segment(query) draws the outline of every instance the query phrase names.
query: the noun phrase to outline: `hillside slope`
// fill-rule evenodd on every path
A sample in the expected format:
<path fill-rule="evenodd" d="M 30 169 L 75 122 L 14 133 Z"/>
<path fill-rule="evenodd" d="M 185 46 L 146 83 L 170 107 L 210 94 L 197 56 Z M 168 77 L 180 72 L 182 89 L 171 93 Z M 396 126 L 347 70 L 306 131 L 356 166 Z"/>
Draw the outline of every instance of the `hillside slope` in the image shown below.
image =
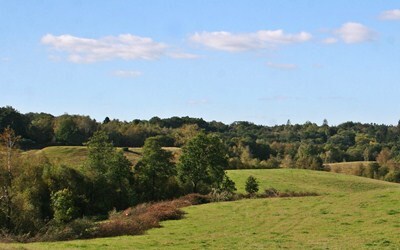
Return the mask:
<path fill-rule="evenodd" d="M 88 152 L 86 146 L 51 146 L 38 150 L 30 150 L 23 153 L 26 155 L 38 155 L 42 154 L 48 158 L 53 162 L 70 166 L 75 167 L 79 166 L 83 164 L 87 157 Z M 137 163 L 141 156 L 142 148 L 129 148 L 128 151 L 124 151 L 124 155 L 131 161 L 133 165 Z M 174 155 L 178 155 L 180 152 L 180 148 L 171 147 L 167 147 L 164 149 L 171 151 Z M 121 150 L 123 148 L 118 148 Z"/>
<path fill-rule="evenodd" d="M 243 191 L 245 180 L 249 175 L 255 176 L 260 182 L 260 190 L 273 186 L 279 190 L 314 191 L 323 194 L 316 197 L 259 199 L 216 203 L 189 207 L 184 209 L 187 214 L 184 220 L 162 222 L 164 227 L 150 230 L 144 235 L 64 242 L 24 244 L 0 245 L 0 248 L 11 249 L 69 249 L 83 248 L 88 249 L 225 249 L 274 249 L 279 248 L 302 249 L 358 249 L 362 248 L 381 249 L 400 249 L 400 185 L 359 177 L 324 172 L 290 169 L 280 169 L 278 170 L 239 170 L 229 171 L 229 175 L 237 184 L 239 191 Z"/>

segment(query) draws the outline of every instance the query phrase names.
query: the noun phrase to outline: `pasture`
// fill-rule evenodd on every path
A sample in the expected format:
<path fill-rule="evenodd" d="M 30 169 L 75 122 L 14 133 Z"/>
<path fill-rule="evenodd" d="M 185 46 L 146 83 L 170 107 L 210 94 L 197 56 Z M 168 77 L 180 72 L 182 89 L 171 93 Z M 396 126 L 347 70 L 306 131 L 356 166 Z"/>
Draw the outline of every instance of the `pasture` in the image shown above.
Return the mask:
<path fill-rule="evenodd" d="M 22 244 L 1 244 L 0 249 L 190 249 L 276 249 L 280 248 L 303 249 L 400 249 L 400 185 L 361 177 L 324 172 L 294 169 L 277 169 L 273 170 L 232 170 L 227 173 L 236 182 L 239 192 L 243 192 L 245 180 L 251 174 L 259 180 L 261 193 L 265 188 L 273 187 L 279 190 L 306 191 L 318 192 L 321 196 L 289 198 L 249 199 L 230 202 L 213 203 L 183 208 L 186 213 L 185 219 L 163 222 L 162 227 L 150 230 L 143 235 L 62 242 Z"/>

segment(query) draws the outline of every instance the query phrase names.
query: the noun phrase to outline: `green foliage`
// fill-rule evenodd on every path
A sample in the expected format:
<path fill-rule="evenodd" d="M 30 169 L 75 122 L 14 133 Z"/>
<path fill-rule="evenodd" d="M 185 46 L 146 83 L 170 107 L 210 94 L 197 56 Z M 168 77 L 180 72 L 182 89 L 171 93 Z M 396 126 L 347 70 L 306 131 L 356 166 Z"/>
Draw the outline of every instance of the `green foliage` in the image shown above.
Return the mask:
<path fill-rule="evenodd" d="M 237 190 L 235 184 L 235 182 L 231 179 L 230 179 L 228 175 L 225 175 L 220 189 L 223 191 L 225 191 L 229 193 L 233 193 Z"/>
<path fill-rule="evenodd" d="M 137 181 L 137 192 L 139 192 L 142 200 L 158 200 L 168 198 L 169 181 L 172 178 L 176 175 L 176 169 L 174 164 L 172 161 L 173 157 L 172 152 L 162 149 L 160 138 L 155 137 L 151 137 L 147 139 L 143 148 L 142 158 L 135 167 L 135 174 Z"/>
<path fill-rule="evenodd" d="M 78 145 L 82 142 L 81 135 L 76 123 L 75 122 L 70 116 L 63 116 L 65 117 L 61 117 L 57 120 L 57 124 L 55 130 L 55 136 L 56 140 L 62 144 L 67 145 Z"/>
<path fill-rule="evenodd" d="M 28 119 L 11 106 L 7 106 L 5 107 L 0 107 L 0 133 L 3 133 L 4 129 L 8 127 L 9 127 L 18 135 L 25 136 L 23 137 L 27 136 L 27 127 L 29 123 Z"/>
<path fill-rule="evenodd" d="M 122 209 L 134 203 L 132 184 L 133 177 L 131 171 L 131 162 L 124 156 L 122 151 L 117 151 L 109 140 L 107 134 L 103 131 L 98 131 L 91 137 L 87 144 L 88 150 L 88 160 L 84 170 L 86 174 L 92 182 L 92 187 L 88 197 L 92 213 L 106 213 L 114 207 L 117 209 Z"/>
<path fill-rule="evenodd" d="M 396 171 L 389 172 L 384 178 L 385 181 L 394 182 L 400 183 L 400 170 L 394 170 Z"/>
<path fill-rule="evenodd" d="M 51 206 L 54 212 L 54 219 L 59 223 L 65 223 L 69 222 L 77 217 L 78 213 L 76 206 L 75 208 L 73 193 L 68 189 L 63 189 L 56 192 L 51 195 Z"/>
<path fill-rule="evenodd" d="M 259 184 L 256 178 L 251 175 L 246 179 L 245 189 L 248 194 L 252 195 L 258 192 L 259 188 Z"/>
<path fill-rule="evenodd" d="M 35 233 L 44 226 L 46 218 L 50 218 L 52 214 L 50 207 L 50 195 L 48 187 L 42 177 L 45 169 L 50 165 L 46 158 L 40 157 L 32 157 L 28 159 L 23 159 L 19 156 L 15 154 L 13 176 L 12 182 L 9 188 L 9 193 L 11 196 L 11 210 L 9 214 L 8 223 L 0 225 L 5 229 L 15 234 Z M 7 207 L 2 207 L 2 209 L 7 209 Z"/>
<path fill-rule="evenodd" d="M 216 187 L 220 187 L 221 184 L 225 175 L 224 169 L 228 166 L 225 148 L 220 139 L 217 137 L 200 133 L 186 144 L 182 151 L 179 163 L 179 177 L 182 182 L 191 184 L 193 192 L 199 192 L 198 188 L 201 183 Z"/>
<path fill-rule="evenodd" d="M 178 221 L 172 220 L 163 222 L 161 229 L 150 230 L 140 237 L 134 237 L 124 236 L 116 238 L 104 238 L 63 242 L 42 242 L 31 244 L 0 244 L 0 248 L 9 249 L 19 248 L 30 249 L 67 249 L 76 248 L 99 249 L 105 248 L 116 249 L 146 248 L 167 249 L 191 249 L 200 246 L 215 249 L 232 249 L 236 248 L 249 249 L 262 248 L 275 249 L 284 247 L 289 249 L 306 248 L 313 248 L 320 246 L 322 242 L 332 248 L 342 249 L 385 248 L 396 248 L 400 243 L 398 236 L 398 222 L 397 217 L 400 205 L 398 185 L 370 179 L 317 171 L 308 171 L 296 169 L 279 169 L 265 170 L 254 169 L 250 170 L 229 170 L 228 174 L 237 184 L 239 192 L 244 192 L 245 182 L 250 173 L 260 181 L 260 191 L 272 186 L 279 190 L 286 190 L 300 192 L 311 192 L 317 190 L 322 195 L 299 198 L 282 199 L 278 198 L 270 199 L 248 199 L 234 202 L 212 203 L 199 206 L 192 206 L 185 208 L 186 218 Z M 138 206 L 137 210 L 133 208 L 132 215 L 118 214 L 122 224 L 125 218 L 133 219 L 135 211 L 143 211 L 143 206 Z M 186 237 L 171 237 L 171 235 L 183 235 Z M 76 232 L 88 232 L 84 228 Z M 292 240 L 284 240 L 288 236 Z M 296 230 L 292 230 L 294 223 Z M 352 240 L 348 240 L 350 233 Z"/>

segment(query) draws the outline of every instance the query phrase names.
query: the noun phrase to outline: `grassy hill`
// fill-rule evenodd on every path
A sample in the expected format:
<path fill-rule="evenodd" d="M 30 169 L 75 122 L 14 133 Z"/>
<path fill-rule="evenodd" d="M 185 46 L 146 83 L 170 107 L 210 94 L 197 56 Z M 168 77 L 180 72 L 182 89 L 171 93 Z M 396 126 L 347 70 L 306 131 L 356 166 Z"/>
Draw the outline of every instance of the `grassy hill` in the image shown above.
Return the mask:
<path fill-rule="evenodd" d="M 83 164 L 87 156 L 87 148 L 84 146 L 52 146 L 37 150 L 30 150 L 23 153 L 26 155 L 37 154 L 42 154 L 49 158 L 52 161 L 56 163 L 69 165 L 70 166 L 79 166 Z M 355 162 L 349 162 L 335 163 L 323 164 L 328 168 L 330 172 L 347 174 L 354 175 L 359 175 L 361 166 L 366 166 L 374 161 L 359 161 Z M 129 148 L 129 151 L 124 151 L 124 155 L 134 164 L 136 164 L 140 158 L 142 153 L 142 148 L 139 147 L 135 148 Z M 181 152 L 181 149 L 176 147 L 165 147 L 164 149 L 171 151 L 174 155 L 176 160 L 178 158 Z"/>
<path fill-rule="evenodd" d="M 31 154 L 37 155 L 41 154 L 47 157 L 53 162 L 70 166 L 75 167 L 79 166 L 83 164 L 87 156 L 88 152 L 86 146 L 50 146 L 52 147 L 47 147 L 40 150 L 30 150 L 23 153 L 26 155 L 33 155 Z M 128 148 L 128 151 L 124 151 L 124 155 L 135 165 L 140 158 L 142 153 L 142 148 Z M 171 147 L 167 147 L 163 149 L 171 151 L 175 155 L 179 155 L 180 151 L 180 148 Z M 122 150 L 122 148 L 119 149 Z"/>
<path fill-rule="evenodd" d="M 274 249 L 279 248 L 302 249 L 358 249 L 362 248 L 381 249 L 400 249 L 400 185 L 359 177 L 332 173 L 293 169 L 277 169 L 275 170 L 237 170 L 229 171 L 230 177 L 236 182 L 239 191 L 243 192 L 246 178 L 250 175 L 256 176 L 260 183 L 260 191 L 271 186 L 279 190 L 314 191 L 322 195 L 314 197 L 260 199 L 215 203 L 189 207 L 185 208 L 186 218 L 182 220 L 162 222 L 162 227 L 148 231 L 145 235 L 50 243 L 18 244 L 7 245 L 0 243 L 0 249 L 75 249 L 79 248 L 90 249 L 227 249 Z"/>

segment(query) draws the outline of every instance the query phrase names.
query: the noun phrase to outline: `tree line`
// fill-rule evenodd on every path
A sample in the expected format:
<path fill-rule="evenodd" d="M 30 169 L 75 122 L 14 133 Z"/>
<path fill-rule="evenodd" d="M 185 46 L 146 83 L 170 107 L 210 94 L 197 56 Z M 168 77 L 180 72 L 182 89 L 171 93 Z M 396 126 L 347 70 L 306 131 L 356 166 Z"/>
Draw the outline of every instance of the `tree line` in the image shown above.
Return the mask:
<path fill-rule="evenodd" d="M 149 120 L 141 120 L 137 119 L 130 121 L 111 120 L 107 116 L 101 123 L 87 116 L 66 114 L 59 116 L 43 113 L 32 113 L 22 114 L 11 107 L 2 107 L 0 111 L 0 132 L 9 125 L 21 138 L 20 146 L 25 149 L 34 148 L 40 148 L 51 145 L 83 145 L 95 132 L 100 130 L 105 131 L 115 146 L 122 147 L 143 147 L 148 137 L 158 136 L 162 146 L 169 146 L 182 147 L 192 138 L 199 133 L 209 133 L 219 136 L 228 150 L 228 164 L 230 169 L 253 168 L 275 168 L 279 167 L 296 168 L 305 168 L 319 170 L 324 169 L 324 163 L 359 161 L 378 161 L 380 170 L 372 170 L 367 174 L 359 174 L 392 181 L 400 181 L 399 167 L 400 157 L 400 124 L 396 125 L 371 124 L 352 122 L 344 123 L 331 127 L 325 119 L 321 125 L 309 122 L 302 124 L 291 124 L 290 120 L 285 124 L 273 126 L 264 126 L 242 121 L 226 124 L 215 121 L 207 122 L 200 118 L 180 117 L 174 117 L 163 119 L 155 116 Z M 372 166 L 368 168 L 377 168 Z"/>

